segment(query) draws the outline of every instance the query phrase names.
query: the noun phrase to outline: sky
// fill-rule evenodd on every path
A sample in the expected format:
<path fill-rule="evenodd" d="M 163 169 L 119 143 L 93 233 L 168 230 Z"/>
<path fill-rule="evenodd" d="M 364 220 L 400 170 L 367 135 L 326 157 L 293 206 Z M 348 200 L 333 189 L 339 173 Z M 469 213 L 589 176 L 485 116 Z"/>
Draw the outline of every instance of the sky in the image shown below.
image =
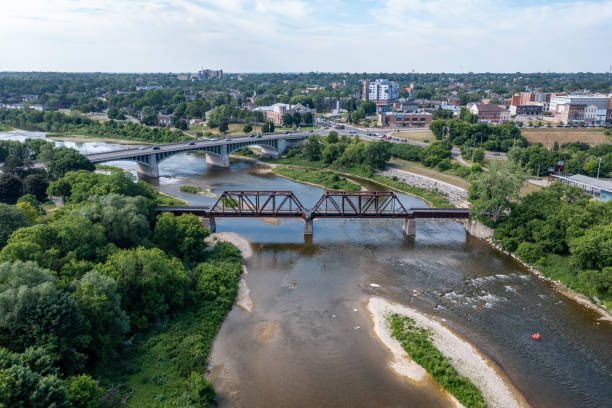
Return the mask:
<path fill-rule="evenodd" d="M 227 72 L 472 72 L 606 72 L 612 65 L 612 0 L 386 0 L 382 1 L 348 0 L 0 0 L 0 71 L 143 72 L 194 72 L 201 68 L 222 69 Z"/>

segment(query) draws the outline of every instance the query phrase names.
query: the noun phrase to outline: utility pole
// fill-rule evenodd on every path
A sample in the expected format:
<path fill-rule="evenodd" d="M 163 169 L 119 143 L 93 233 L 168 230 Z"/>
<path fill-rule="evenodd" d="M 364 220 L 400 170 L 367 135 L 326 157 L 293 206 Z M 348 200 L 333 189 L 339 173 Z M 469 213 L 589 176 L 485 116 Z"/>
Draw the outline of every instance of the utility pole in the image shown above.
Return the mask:
<path fill-rule="evenodd" d="M 602 159 L 600 156 L 599 161 L 597 173 L 597 179 L 599 179 L 600 172 L 600 168 Z"/>

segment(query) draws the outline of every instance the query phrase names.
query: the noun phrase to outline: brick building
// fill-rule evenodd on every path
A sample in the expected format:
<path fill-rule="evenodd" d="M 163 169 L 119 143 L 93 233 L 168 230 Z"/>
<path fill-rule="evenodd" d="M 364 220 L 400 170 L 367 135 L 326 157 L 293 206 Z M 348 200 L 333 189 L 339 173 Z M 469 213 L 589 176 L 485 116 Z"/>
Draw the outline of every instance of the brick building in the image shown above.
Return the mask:
<path fill-rule="evenodd" d="M 428 127 L 432 119 L 432 114 L 424 112 L 411 113 L 395 112 L 383 112 L 377 114 L 377 118 L 378 126 L 383 127 Z"/>

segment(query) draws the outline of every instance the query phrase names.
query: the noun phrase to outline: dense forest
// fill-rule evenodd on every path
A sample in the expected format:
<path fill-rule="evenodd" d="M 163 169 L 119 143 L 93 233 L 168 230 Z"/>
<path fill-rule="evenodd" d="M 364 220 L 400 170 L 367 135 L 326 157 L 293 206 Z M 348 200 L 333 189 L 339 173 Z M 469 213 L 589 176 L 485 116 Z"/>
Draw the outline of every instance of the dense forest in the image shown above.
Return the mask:
<path fill-rule="evenodd" d="M 143 182 L 134 182 L 130 174 L 118 171 L 107 174 L 96 173 L 85 158 L 72 149 L 56 149 L 48 142 L 28 139 L 27 143 L 2 142 L 0 152 L 11 165 L 0 177 L 0 391 L 0 407 L 113 407 L 126 400 L 130 406 L 150 406 L 163 395 L 165 402 L 173 406 L 208 406 L 215 394 L 211 384 L 204 377 L 207 356 L 213 339 L 237 292 L 237 283 L 242 270 L 240 252 L 230 244 L 218 243 L 209 251 L 204 240 L 209 233 L 194 215 L 156 215 L 154 209 L 162 199 L 156 190 Z M 145 381 L 144 365 L 153 356 L 165 364 L 157 378 Z M 62 197 L 65 207 L 44 210 L 41 202 L 51 196 Z M 49 157 L 49 171 L 29 168 L 30 161 L 42 155 Z"/>

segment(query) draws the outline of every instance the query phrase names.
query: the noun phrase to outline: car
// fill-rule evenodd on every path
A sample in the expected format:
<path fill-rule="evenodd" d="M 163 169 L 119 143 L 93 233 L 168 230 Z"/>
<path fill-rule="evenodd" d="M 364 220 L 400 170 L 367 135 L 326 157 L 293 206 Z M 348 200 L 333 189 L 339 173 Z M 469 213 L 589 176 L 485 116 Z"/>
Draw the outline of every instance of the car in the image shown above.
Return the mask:
<path fill-rule="evenodd" d="M 261 134 L 256 137 L 258 138 L 262 138 L 262 135 Z"/>
<path fill-rule="evenodd" d="M 160 150 L 160 147 L 159 146 L 155 146 L 154 145 L 153 150 Z"/>
<path fill-rule="evenodd" d="M 292 132 L 286 131 L 285 130 L 284 134 L 289 134 Z"/>
<path fill-rule="evenodd" d="M 232 141 L 232 138 L 226 138 L 225 141 Z"/>
<path fill-rule="evenodd" d="M 251 138 L 253 138 L 257 135 L 254 134 L 250 134 L 249 137 Z"/>
<path fill-rule="evenodd" d="M 189 145 L 194 145 L 197 143 L 194 142 L 190 142 Z"/>
<path fill-rule="evenodd" d="M 502 155 L 498 152 L 496 152 L 495 151 L 494 156 L 500 156 Z"/>
<path fill-rule="evenodd" d="M 144 146 L 137 148 L 140 150 L 144 150 L 149 148 L 149 146 Z"/>
<path fill-rule="evenodd" d="M 406 139 L 402 139 L 401 142 L 404 143 L 408 143 L 408 140 Z"/>
<path fill-rule="evenodd" d="M 354 130 L 349 130 L 348 133 L 352 133 L 350 134 L 355 133 L 357 132 Z"/>
<path fill-rule="evenodd" d="M 211 138 L 210 141 L 217 141 L 221 139 L 218 138 Z"/>

